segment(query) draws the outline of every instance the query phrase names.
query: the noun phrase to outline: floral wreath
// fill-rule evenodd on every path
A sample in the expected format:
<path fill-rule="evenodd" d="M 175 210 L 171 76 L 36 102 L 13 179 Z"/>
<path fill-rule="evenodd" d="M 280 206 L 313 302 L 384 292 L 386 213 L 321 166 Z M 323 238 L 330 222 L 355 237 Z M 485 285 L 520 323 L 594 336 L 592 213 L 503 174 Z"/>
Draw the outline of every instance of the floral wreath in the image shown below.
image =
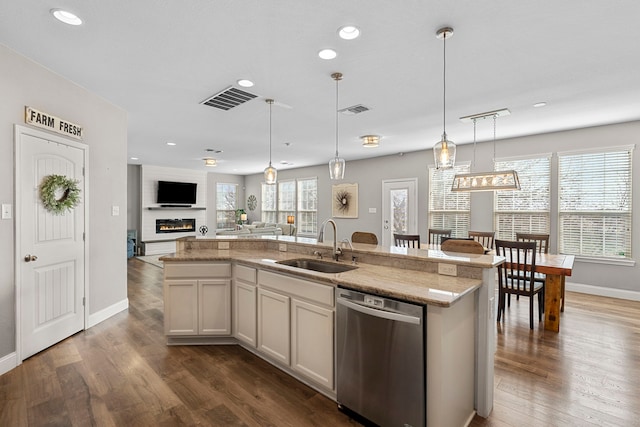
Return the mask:
<path fill-rule="evenodd" d="M 75 208 L 80 201 L 80 190 L 78 186 L 79 181 L 60 175 L 49 175 L 44 178 L 40 186 L 40 197 L 45 209 L 57 215 L 60 215 Z M 56 193 L 62 191 L 62 196 L 56 199 Z"/>

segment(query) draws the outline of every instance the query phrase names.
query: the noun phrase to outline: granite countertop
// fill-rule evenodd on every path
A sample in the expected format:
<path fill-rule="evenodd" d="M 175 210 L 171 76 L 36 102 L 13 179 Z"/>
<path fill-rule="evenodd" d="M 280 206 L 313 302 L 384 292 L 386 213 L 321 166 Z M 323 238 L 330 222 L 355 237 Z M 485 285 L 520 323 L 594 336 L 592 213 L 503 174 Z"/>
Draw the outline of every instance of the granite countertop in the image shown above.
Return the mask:
<path fill-rule="evenodd" d="M 272 250 L 232 249 L 199 249 L 195 250 L 187 250 L 161 257 L 162 262 L 170 262 L 234 261 L 240 264 L 292 275 L 333 286 L 339 285 L 353 289 L 382 296 L 390 297 L 421 304 L 448 307 L 464 296 L 475 291 L 482 285 L 482 281 L 478 279 L 448 276 L 420 271 L 362 263 L 357 263 L 357 269 L 339 273 L 324 273 L 278 264 L 277 261 L 300 258 L 313 258 L 312 256 L 291 252 Z M 466 258 L 462 253 L 452 256 L 436 251 L 422 251 L 432 252 L 428 258 L 440 258 L 465 264 L 479 264 L 484 268 L 492 268 L 495 264 L 491 256 L 483 256 L 489 259 L 479 262 Z M 406 254 L 407 248 L 390 248 L 400 250 Z M 339 264 L 351 264 L 342 260 Z"/>

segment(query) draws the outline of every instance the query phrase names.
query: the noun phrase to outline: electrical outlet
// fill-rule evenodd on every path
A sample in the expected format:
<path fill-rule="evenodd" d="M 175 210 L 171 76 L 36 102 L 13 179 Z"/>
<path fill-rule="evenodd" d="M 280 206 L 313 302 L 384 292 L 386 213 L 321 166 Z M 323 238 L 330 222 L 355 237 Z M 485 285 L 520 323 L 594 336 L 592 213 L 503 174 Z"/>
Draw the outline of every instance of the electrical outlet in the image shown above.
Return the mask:
<path fill-rule="evenodd" d="M 119 206 L 113 205 L 112 208 L 112 216 L 119 216 Z"/>
<path fill-rule="evenodd" d="M 287 245 L 285 244 L 279 244 L 279 251 L 286 252 L 287 250 Z"/>
<path fill-rule="evenodd" d="M 229 249 L 229 242 L 218 242 L 218 249 Z"/>
<path fill-rule="evenodd" d="M 453 276 L 457 276 L 457 265 L 453 264 L 442 263 L 438 263 L 438 274 L 445 275 Z"/>
<path fill-rule="evenodd" d="M 2 204 L 1 206 L 2 210 L 1 217 L 3 219 L 11 219 L 12 217 L 12 205 L 10 204 Z"/>
<path fill-rule="evenodd" d="M 370 207 L 368 210 L 369 213 L 373 214 L 377 213 L 377 208 L 373 207 Z"/>

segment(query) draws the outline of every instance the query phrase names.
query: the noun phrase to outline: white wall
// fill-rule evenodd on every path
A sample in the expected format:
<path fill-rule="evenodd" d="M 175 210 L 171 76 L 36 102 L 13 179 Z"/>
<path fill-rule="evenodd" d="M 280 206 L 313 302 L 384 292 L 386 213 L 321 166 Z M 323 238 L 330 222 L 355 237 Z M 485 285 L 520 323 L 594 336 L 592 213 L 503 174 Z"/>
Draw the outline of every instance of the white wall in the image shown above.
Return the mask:
<path fill-rule="evenodd" d="M 127 307 L 126 244 L 127 172 L 127 117 L 125 111 L 90 93 L 84 89 L 5 47 L 0 45 L 0 93 L 2 97 L 0 104 L 0 203 L 15 204 L 14 191 L 14 149 L 13 124 L 24 124 L 24 109 L 27 105 L 83 126 L 85 135 L 83 142 L 89 146 L 89 220 L 87 234 L 89 240 L 87 265 L 89 269 L 88 296 L 88 310 L 93 319 L 100 319 L 109 313 Z M 0 220 L 0 358 L 15 352 L 15 297 L 14 266 L 15 224 L 13 220 Z M 112 205 L 120 208 L 121 216 L 111 216 Z"/>
<path fill-rule="evenodd" d="M 381 237 L 381 215 L 382 181 L 386 179 L 407 178 L 418 178 L 418 188 L 419 232 L 425 241 L 428 225 L 428 166 L 433 164 L 432 150 L 423 151 L 356 161 L 347 161 L 344 183 L 359 183 L 359 219 L 336 219 L 340 239 L 351 237 L 352 231 L 371 231 Z M 640 122 L 626 123 L 496 141 L 497 158 L 510 157 L 602 147 L 635 144 L 633 181 L 640 184 L 640 168 L 637 161 L 640 147 Z M 595 264 L 579 260 L 575 263 L 573 276 L 568 280 L 573 283 L 637 292 L 640 288 L 640 266 L 619 266 L 603 264 Z M 319 222 L 331 217 L 331 183 L 327 164 L 312 167 L 278 171 L 278 180 L 314 176 L 318 176 Z M 478 230 L 493 230 L 493 193 L 474 193 L 471 198 L 471 228 Z M 557 244 L 553 236 L 557 235 L 557 154 L 552 159 L 551 250 L 555 251 Z M 475 171 L 493 169 L 493 142 L 477 144 Z M 245 177 L 246 194 L 255 194 L 258 199 L 258 209 L 252 213 L 251 220 L 259 220 L 262 173 Z M 640 185 L 634 185 L 633 190 L 633 230 L 640 230 Z M 469 162 L 473 160 L 473 144 L 458 146 L 457 162 Z M 634 231 L 632 252 L 636 261 L 640 252 L 640 236 Z M 377 207 L 377 214 L 368 214 L 368 207 Z M 332 154 L 328 149 L 327 162 Z"/>

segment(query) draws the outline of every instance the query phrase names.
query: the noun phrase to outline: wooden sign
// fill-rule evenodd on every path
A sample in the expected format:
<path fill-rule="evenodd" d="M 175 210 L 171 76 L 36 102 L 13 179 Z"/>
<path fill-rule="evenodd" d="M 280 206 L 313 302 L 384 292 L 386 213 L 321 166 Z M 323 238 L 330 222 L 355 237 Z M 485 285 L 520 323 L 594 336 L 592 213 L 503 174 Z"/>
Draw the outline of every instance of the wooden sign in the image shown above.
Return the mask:
<path fill-rule="evenodd" d="M 81 126 L 37 110 L 27 106 L 25 108 L 25 123 L 41 128 L 79 140 L 82 140 L 83 136 L 83 130 Z"/>

